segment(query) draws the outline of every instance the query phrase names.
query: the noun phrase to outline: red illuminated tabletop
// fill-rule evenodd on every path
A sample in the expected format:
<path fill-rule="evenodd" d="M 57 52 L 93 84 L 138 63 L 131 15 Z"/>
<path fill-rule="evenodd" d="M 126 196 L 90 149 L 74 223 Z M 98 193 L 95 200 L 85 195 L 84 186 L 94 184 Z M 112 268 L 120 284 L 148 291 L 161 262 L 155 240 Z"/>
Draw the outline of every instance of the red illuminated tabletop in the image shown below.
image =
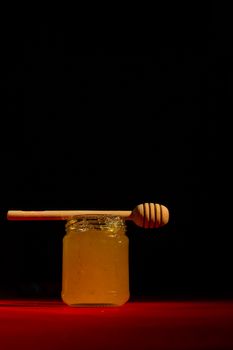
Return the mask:
<path fill-rule="evenodd" d="M 48 350 L 57 349 L 78 349 L 82 350 L 101 349 L 117 350 L 130 349 L 152 350 L 161 349 L 181 350 L 196 349 L 233 349 L 233 301 L 160 301 L 131 301 L 121 307 L 105 308 L 70 308 L 60 301 L 10 300 L 0 300 L 0 349 L 34 349 Z"/>

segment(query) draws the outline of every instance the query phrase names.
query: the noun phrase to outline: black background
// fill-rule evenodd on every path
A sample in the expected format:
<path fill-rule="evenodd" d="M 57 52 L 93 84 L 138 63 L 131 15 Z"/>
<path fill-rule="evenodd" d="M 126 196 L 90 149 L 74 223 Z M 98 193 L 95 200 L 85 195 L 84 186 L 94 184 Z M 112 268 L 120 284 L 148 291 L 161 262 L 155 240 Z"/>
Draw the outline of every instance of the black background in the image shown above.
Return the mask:
<path fill-rule="evenodd" d="M 32 16 L 30 21 L 7 21 L 1 29 L 1 97 L 1 210 L 0 297 L 60 297 L 62 244 L 64 233 L 64 222 L 6 222 L 6 212 L 10 209 L 115 209 L 130 210 L 142 202 L 156 202 L 166 205 L 170 212 L 170 222 L 158 230 L 143 230 L 129 222 L 127 231 L 130 239 L 130 280 L 132 297 L 150 296 L 161 298 L 225 298 L 233 296 L 232 277 L 232 250 L 231 231 L 221 194 L 229 191 L 223 159 L 225 153 L 221 133 L 224 116 L 228 116 L 232 100 L 232 33 L 228 9 L 212 6 L 206 9 L 176 6 L 136 12 L 122 10 L 116 18 L 112 9 L 104 19 L 96 17 L 94 22 L 87 11 L 84 21 L 82 12 L 76 17 L 36 19 Z"/>

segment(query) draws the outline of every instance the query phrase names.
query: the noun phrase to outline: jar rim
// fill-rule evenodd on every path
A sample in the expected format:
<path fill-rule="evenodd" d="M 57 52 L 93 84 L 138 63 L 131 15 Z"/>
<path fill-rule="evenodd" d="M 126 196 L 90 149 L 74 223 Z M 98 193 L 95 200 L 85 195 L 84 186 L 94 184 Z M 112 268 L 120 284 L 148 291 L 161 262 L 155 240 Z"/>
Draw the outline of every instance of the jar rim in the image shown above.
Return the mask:
<path fill-rule="evenodd" d="M 126 227 L 124 219 L 120 216 L 113 215 L 109 214 L 87 214 L 85 215 L 81 215 L 73 216 L 72 218 L 68 219 L 65 225 L 66 230 L 75 229 L 79 228 L 83 230 L 91 228 L 100 229 L 107 229 L 112 230 Z"/>

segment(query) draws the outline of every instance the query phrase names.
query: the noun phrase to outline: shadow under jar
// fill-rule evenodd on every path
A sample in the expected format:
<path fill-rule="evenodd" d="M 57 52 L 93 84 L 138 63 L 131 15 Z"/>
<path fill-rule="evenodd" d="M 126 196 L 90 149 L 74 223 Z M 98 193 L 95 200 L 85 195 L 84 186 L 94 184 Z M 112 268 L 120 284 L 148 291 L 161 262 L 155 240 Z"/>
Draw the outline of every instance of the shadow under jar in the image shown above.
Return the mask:
<path fill-rule="evenodd" d="M 62 285 L 62 300 L 70 306 L 119 306 L 125 304 L 128 300 L 130 295 L 129 288 L 129 264 L 128 262 L 129 240 L 126 234 L 126 227 L 125 223 L 121 217 L 109 215 L 87 215 L 73 218 L 67 221 L 66 226 L 66 233 L 63 239 Z"/>

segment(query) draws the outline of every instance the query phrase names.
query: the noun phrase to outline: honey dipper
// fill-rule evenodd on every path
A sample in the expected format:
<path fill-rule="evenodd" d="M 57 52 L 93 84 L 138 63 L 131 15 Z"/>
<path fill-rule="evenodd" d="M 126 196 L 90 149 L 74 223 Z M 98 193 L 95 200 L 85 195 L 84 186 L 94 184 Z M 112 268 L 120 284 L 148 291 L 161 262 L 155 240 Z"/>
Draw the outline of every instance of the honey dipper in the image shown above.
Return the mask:
<path fill-rule="evenodd" d="M 10 220 L 68 220 L 74 217 L 80 216 L 91 215 L 110 215 L 119 216 L 127 220 L 131 220 L 137 225 L 144 228 L 158 228 L 168 223 L 169 219 L 169 212 L 167 208 L 163 205 L 156 203 L 144 203 L 136 206 L 132 211 L 106 210 L 52 210 L 27 211 L 17 210 L 9 210 L 7 213 L 7 219 Z"/>

